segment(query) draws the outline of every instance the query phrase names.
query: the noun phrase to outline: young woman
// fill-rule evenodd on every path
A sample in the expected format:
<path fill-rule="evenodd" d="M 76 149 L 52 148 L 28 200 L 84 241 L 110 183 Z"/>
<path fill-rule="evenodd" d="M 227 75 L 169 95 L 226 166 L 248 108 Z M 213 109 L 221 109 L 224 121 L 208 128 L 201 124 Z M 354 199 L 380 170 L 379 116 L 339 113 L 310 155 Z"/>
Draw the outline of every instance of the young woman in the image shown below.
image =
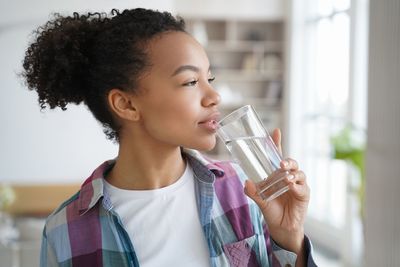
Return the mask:
<path fill-rule="evenodd" d="M 184 30 L 184 21 L 168 13 L 142 9 L 119 11 L 113 10 L 110 15 L 99 13 L 56 17 L 37 30 L 37 37 L 27 50 L 24 62 L 24 76 L 29 89 L 37 91 L 41 108 L 49 107 L 66 109 L 68 103 L 85 103 L 98 121 L 103 124 L 106 136 L 119 143 L 118 157 L 101 164 L 82 185 L 81 190 L 60 206 L 47 220 L 43 234 L 41 266 L 304 266 L 315 266 L 311 254 L 311 244 L 305 236 L 303 226 L 309 199 L 309 191 L 304 173 L 299 170 L 296 161 L 288 158 L 281 163 L 282 171 L 290 170 L 287 182 L 291 188 L 287 193 L 268 203 L 256 194 L 255 184 L 250 182 L 238 166 L 230 162 L 210 161 L 197 152 L 213 149 L 216 141 L 215 133 L 220 97 L 211 84 L 214 79 L 206 53 L 199 43 Z M 274 141 L 280 146 L 280 131 L 273 132 Z"/>

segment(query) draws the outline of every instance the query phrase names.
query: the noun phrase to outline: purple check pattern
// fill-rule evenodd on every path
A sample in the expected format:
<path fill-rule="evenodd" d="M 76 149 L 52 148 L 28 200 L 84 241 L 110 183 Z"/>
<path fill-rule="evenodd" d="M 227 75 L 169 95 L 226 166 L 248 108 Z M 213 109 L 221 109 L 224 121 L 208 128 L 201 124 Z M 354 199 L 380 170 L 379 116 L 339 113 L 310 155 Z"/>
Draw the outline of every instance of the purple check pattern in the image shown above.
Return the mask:
<path fill-rule="evenodd" d="M 210 265 L 214 267 L 223 266 L 233 266 L 237 267 L 248 266 L 252 267 L 261 266 L 295 266 L 296 255 L 279 247 L 270 237 L 267 226 L 258 208 L 253 201 L 243 193 L 243 185 L 247 178 L 239 166 L 231 162 L 223 162 L 210 160 L 196 151 L 184 149 L 184 154 L 194 173 L 196 188 L 197 203 L 201 222 L 207 242 L 210 254 Z M 104 173 L 108 171 L 113 165 L 114 161 L 110 160 L 99 166 L 83 184 L 80 191 L 64 203 L 48 217 L 43 233 L 41 255 L 41 266 L 61 266 L 65 267 L 74 266 L 92 266 L 96 267 L 105 266 L 140 266 L 136 256 L 134 247 L 118 215 L 113 209 L 109 198 L 103 190 Z M 306 237 L 306 246 L 308 261 L 308 266 L 316 266 L 312 258 L 311 244 Z"/>

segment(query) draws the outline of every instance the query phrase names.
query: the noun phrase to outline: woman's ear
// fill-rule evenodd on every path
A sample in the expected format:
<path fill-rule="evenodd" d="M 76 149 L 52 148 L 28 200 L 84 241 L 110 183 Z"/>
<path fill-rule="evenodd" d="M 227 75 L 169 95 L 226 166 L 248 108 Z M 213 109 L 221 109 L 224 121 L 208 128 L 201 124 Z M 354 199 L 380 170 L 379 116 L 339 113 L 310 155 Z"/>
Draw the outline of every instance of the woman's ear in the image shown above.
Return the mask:
<path fill-rule="evenodd" d="M 130 94 L 119 89 L 111 89 L 108 94 L 108 103 L 111 109 L 119 118 L 132 121 L 138 121 L 139 119 L 139 113 L 134 103 L 132 94 Z"/>

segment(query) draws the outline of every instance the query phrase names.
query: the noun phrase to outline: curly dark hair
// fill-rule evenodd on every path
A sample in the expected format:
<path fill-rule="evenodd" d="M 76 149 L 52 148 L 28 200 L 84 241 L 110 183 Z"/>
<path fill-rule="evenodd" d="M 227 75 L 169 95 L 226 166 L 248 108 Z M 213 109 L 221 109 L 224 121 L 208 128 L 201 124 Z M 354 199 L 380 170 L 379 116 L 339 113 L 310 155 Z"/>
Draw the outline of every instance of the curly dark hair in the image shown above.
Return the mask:
<path fill-rule="evenodd" d="M 146 52 L 146 43 L 158 34 L 169 31 L 180 31 L 185 32 L 185 21 L 179 17 L 174 17 L 169 13 L 139 8 L 120 12 L 114 9 L 109 14 L 103 13 L 89 13 L 82 15 L 75 13 L 71 16 L 62 16 L 58 13 L 54 14 L 54 18 L 34 31 L 35 39 L 30 45 L 26 52 L 23 64 L 24 71 L 22 73 L 28 88 L 37 92 L 40 108 L 45 109 L 47 105 L 52 109 L 59 107 L 65 111 L 68 103 L 80 104 L 84 102 L 97 120 L 103 125 L 107 139 L 119 141 L 120 126 L 113 117 L 107 103 L 108 92 L 113 88 L 118 88 L 124 91 L 136 92 L 136 84 L 139 77 L 150 65 Z"/>

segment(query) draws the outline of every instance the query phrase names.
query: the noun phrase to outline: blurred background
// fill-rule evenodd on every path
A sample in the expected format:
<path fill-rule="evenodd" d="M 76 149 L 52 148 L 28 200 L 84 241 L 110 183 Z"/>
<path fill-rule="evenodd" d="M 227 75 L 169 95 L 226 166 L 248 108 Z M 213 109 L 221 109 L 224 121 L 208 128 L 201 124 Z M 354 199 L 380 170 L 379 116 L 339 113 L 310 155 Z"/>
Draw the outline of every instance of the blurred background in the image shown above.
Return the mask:
<path fill-rule="evenodd" d="M 40 111 L 36 93 L 28 91 L 18 74 L 22 69 L 21 64 L 33 30 L 47 21 L 52 13 L 70 14 L 75 11 L 81 12 L 142 7 L 168 11 L 183 17 L 187 23 L 187 30 L 205 47 L 210 59 L 212 71 L 216 77 L 215 88 L 222 97 L 221 109 L 224 114 L 246 104 L 252 104 L 259 113 L 268 129 L 282 128 L 284 154 L 296 159 L 307 175 L 312 194 L 306 224 L 306 231 L 313 243 L 316 261 L 321 266 L 400 266 L 399 198 L 397 191 L 400 187 L 399 171 L 400 165 L 400 109 L 398 103 L 400 99 L 400 4 L 398 0 L 201 0 L 143 0 L 139 1 L 117 0 L 58 1 L 52 0 L 0 0 L 0 117 L 1 132 L 0 145 L 0 266 L 38 266 L 41 235 L 45 219 L 54 208 L 79 189 L 80 185 L 100 163 L 117 155 L 117 146 L 106 139 L 101 127 L 84 106 L 69 106 L 67 113 L 60 110 Z M 209 154 L 215 158 L 228 158 L 228 153 L 221 143 Z"/>

